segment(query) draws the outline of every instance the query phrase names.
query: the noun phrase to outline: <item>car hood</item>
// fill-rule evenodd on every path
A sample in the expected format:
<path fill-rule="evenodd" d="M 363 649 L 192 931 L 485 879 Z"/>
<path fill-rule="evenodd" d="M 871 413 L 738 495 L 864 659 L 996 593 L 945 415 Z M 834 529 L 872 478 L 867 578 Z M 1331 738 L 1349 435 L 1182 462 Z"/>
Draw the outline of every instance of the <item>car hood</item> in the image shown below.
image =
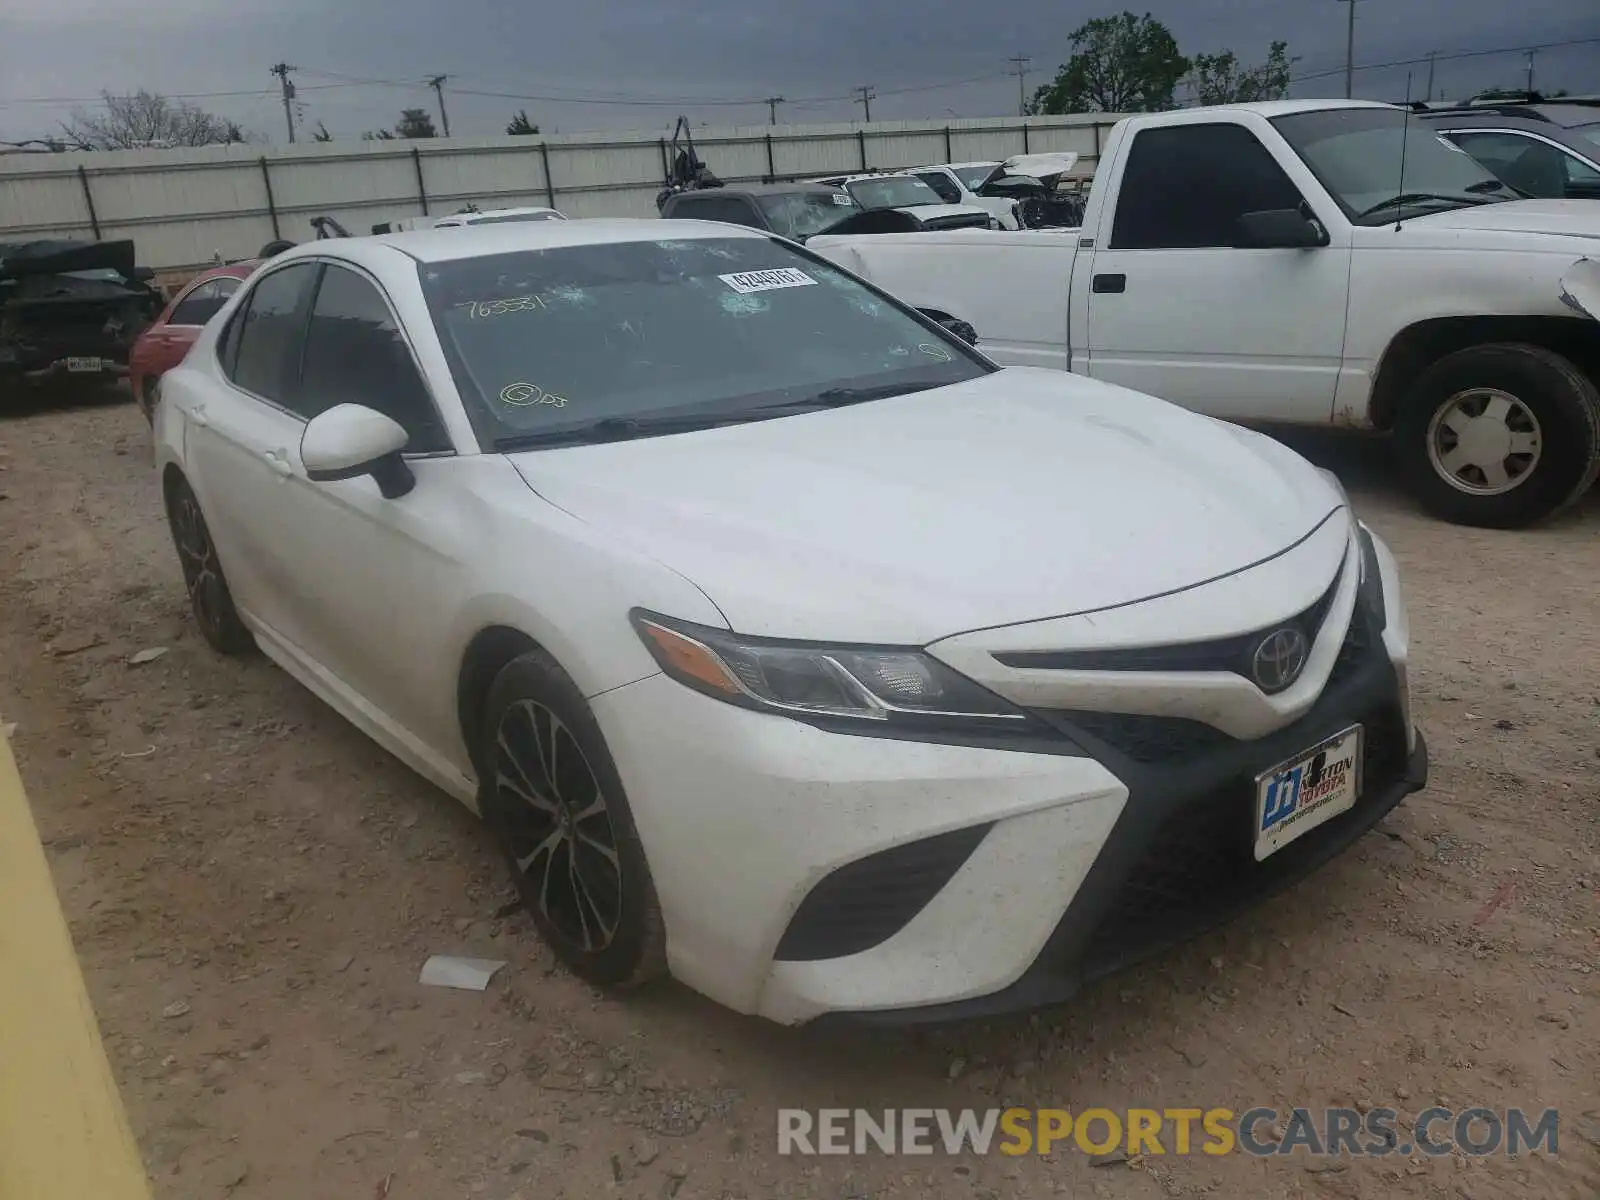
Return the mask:
<path fill-rule="evenodd" d="M 989 185 L 1006 176 L 1034 178 L 1050 187 L 1062 175 L 1073 170 L 1080 156 L 1074 152 L 1046 152 L 1015 155 L 996 165 L 975 191 Z"/>
<path fill-rule="evenodd" d="M 949 203 L 937 203 L 925 205 L 900 206 L 895 210 L 910 215 L 922 221 L 966 215 L 987 218 L 988 210 L 974 205 Z"/>
<path fill-rule="evenodd" d="M 1600 205 L 1591 200 L 1524 200 L 1481 205 L 1415 217 L 1410 223 L 1423 228 L 1445 230 L 1466 230 L 1600 239 Z"/>
<path fill-rule="evenodd" d="M 1123 389 L 1055 371 L 1012 367 L 962 384 L 841 408 L 707 431 L 509 455 L 531 488 L 546 500 L 694 581 L 741 633 L 825 640 L 920 644 L 963 631 L 1123 605 L 1228 575 L 1285 551 L 1345 503 L 1341 493 L 1300 457 L 1267 437 Z"/>

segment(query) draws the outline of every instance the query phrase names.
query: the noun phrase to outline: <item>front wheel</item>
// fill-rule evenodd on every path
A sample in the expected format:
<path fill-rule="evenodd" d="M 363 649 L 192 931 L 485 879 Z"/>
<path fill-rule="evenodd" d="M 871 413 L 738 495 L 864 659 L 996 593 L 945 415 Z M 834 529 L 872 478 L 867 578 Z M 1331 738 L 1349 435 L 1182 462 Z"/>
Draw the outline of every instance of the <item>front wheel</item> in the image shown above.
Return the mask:
<path fill-rule="evenodd" d="M 491 686 L 480 736 L 480 807 L 510 866 L 520 896 L 541 936 L 566 966 L 589 983 L 606 986 L 631 986 L 665 973 L 665 930 L 651 875 L 618 772 L 595 719 L 579 689 L 554 661 L 540 651 L 529 651 L 504 666 Z"/>
<path fill-rule="evenodd" d="M 1581 497 L 1600 471 L 1600 392 L 1569 360 L 1549 350 L 1529 344 L 1507 343 L 1471 347 L 1440 359 L 1419 376 L 1401 410 L 1395 429 L 1397 446 L 1414 493 L 1429 512 L 1451 523 L 1492 528 L 1520 528 L 1543 520 Z"/>

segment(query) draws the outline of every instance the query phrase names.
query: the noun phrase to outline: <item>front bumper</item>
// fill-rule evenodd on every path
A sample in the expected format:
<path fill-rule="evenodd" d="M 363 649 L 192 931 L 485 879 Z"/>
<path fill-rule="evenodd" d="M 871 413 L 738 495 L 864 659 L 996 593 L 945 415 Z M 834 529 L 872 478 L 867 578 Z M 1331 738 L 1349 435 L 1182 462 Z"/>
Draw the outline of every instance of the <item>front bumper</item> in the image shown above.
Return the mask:
<path fill-rule="evenodd" d="M 1333 858 L 1427 779 L 1427 751 L 1410 722 L 1406 675 L 1408 633 L 1392 557 L 1379 545 L 1386 625 L 1352 621 L 1318 696 L 1279 729 L 1243 738 L 1161 715 L 1095 725 L 1082 712 L 1053 715 L 1085 754 L 1043 753 L 849 736 L 719 703 L 658 675 L 603 694 L 592 701 L 630 800 L 665 917 L 669 966 L 677 978 L 730 1008 L 784 1022 L 906 1023 L 954 1020 L 1059 1002 L 1092 980 L 1213 926 L 1287 887 Z M 1257 864 L 1252 853 L 1255 777 L 1357 721 L 1365 727 L 1363 791 L 1353 808 Z"/>

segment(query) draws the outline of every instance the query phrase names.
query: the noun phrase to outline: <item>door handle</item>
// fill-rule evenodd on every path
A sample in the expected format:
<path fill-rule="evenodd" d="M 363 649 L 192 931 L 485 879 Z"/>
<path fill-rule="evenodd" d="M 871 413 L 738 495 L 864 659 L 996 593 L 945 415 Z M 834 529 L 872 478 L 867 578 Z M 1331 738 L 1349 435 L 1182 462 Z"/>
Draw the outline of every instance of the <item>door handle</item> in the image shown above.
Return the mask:
<path fill-rule="evenodd" d="M 263 456 L 278 476 L 289 477 L 294 472 L 283 451 L 268 450 L 263 452 Z"/>
<path fill-rule="evenodd" d="M 1094 294 L 1120 294 L 1126 291 L 1126 274 L 1095 274 L 1092 278 L 1091 289 Z"/>
<path fill-rule="evenodd" d="M 202 403 L 185 410 L 189 418 L 195 425 L 202 427 L 208 426 L 209 422 L 205 415 L 205 410 L 206 406 Z"/>

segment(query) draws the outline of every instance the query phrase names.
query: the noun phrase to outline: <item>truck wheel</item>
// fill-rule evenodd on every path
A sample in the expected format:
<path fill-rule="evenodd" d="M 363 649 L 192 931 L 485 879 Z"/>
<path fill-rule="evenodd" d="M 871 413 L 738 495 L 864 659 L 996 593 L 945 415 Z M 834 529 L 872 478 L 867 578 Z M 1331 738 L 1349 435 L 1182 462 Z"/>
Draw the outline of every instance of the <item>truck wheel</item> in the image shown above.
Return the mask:
<path fill-rule="evenodd" d="M 1518 528 L 1539 522 L 1581 497 L 1600 472 L 1600 391 L 1567 358 L 1532 344 L 1504 343 L 1471 347 L 1439 359 L 1418 378 L 1399 414 L 1395 431 L 1398 448 L 1413 491 L 1427 511 L 1451 523 L 1492 528 Z"/>

